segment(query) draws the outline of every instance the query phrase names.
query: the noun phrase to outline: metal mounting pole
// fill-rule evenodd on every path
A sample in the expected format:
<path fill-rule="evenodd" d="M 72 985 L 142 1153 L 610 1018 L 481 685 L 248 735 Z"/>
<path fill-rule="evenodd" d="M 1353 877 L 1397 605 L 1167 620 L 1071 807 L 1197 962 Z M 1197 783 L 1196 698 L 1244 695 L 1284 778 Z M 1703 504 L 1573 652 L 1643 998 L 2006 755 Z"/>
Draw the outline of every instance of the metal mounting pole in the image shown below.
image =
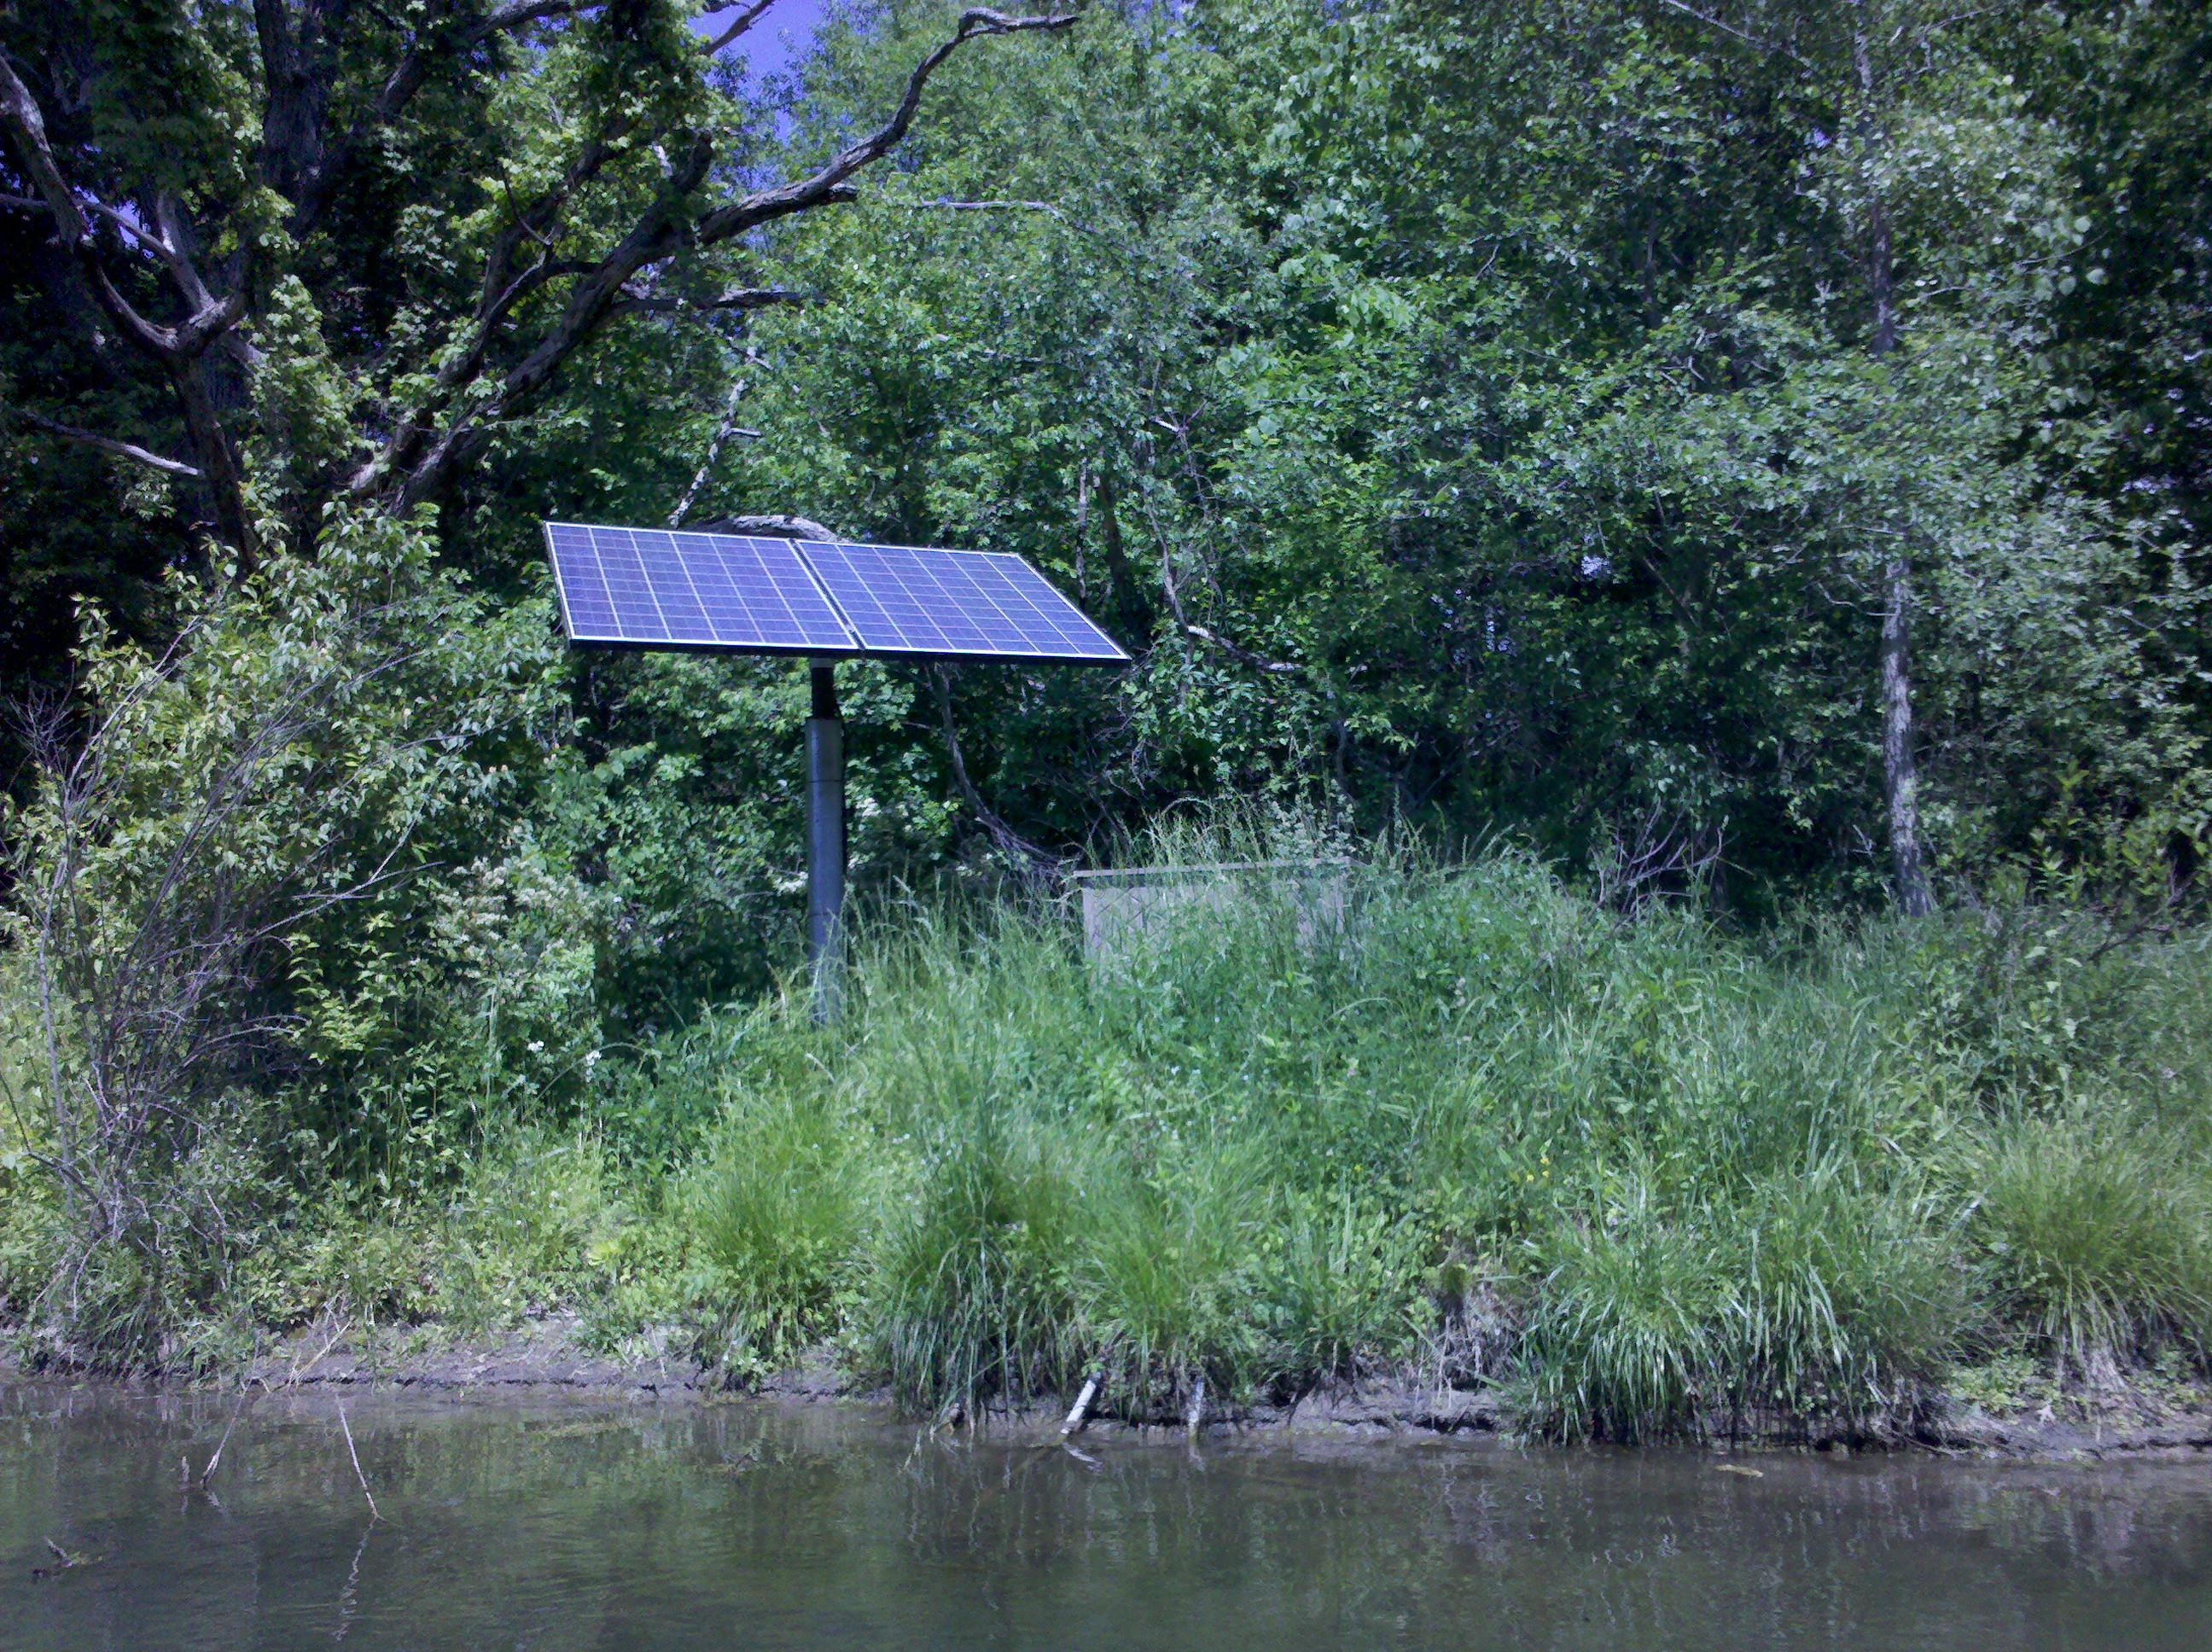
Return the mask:
<path fill-rule="evenodd" d="M 844 795 L 844 760 L 842 725 L 836 694 L 834 665 L 816 660 L 811 666 L 811 713 L 805 724 L 808 885 L 807 919 L 807 958 L 813 993 L 813 1016 L 817 1023 L 835 1020 L 841 1005 L 840 969 L 842 947 L 842 913 L 847 854 Z"/>

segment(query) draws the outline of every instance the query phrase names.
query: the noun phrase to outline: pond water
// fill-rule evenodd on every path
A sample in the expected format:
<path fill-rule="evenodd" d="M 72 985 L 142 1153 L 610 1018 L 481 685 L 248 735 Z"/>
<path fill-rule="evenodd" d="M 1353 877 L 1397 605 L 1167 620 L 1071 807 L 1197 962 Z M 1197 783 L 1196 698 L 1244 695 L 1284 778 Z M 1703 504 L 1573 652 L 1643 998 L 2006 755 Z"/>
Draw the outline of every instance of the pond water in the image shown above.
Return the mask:
<path fill-rule="evenodd" d="M 179 1487 L 179 1457 L 204 1465 L 234 1410 L 226 1401 L 27 1386 L 0 1390 L 0 1646 L 60 1652 L 186 1648 L 530 1649 L 1200 1649 L 1214 1652 L 1326 1648 L 1579 1649 L 2191 1649 L 2212 1645 L 2212 1462 L 2034 1466 L 1909 1459 L 1520 1450 L 1482 1438 L 1364 1447 L 1257 1435 L 1188 1450 L 1180 1438 L 1089 1440 L 1086 1462 L 1050 1444 L 932 1435 L 835 1406 L 633 1406 L 354 1399 L 346 1425 L 382 1519 L 373 1520 L 331 1400 L 265 1396 L 239 1418 L 208 1494 Z M 47 1541 L 94 1561 L 62 1570 Z"/>

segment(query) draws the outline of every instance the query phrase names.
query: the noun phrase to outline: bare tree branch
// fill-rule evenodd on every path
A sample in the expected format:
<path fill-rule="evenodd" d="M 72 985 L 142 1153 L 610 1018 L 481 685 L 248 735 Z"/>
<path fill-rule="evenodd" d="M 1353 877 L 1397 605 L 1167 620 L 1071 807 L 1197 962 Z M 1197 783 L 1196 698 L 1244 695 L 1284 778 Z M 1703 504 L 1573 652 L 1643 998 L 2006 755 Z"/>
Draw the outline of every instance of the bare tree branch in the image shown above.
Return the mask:
<path fill-rule="evenodd" d="M 793 538 L 835 543 L 841 536 L 819 523 L 801 517 L 785 515 L 745 515 L 716 519 L 696 525 L 696 531 L 725 533 L 732 535 Z"/>
<path fill-rule="evenodd" d="M 690 482 L 669 515 L 668 525 L 672 529 L 680 526 L 702 489 L 705 484 L 721 451 L 732 436 L 739 434 L 736 422 L 740 402 L 748 386 L 746 380 L 733 380 L 722 420 Z M 757 432 L 743 432 L 747 436 L 757 438 Z"/>
<path fill-rule="evenodd" d="M 929 78 L 961 45 L 980 35 L 1065 30 L 1080 20 L 1078 13 L 1016 18 L 979 7 L 964 11 L 952 36 L 926 56 L 910 74 L 901 102 L 891 118 L 876 131 L 843 151 L 808 178 L 753 195 L 707 215 L 696 226 L 697 245 L 708 245 L 776 218 L 811 209 L 836 197 L 831 192 L 893 149 L 909 130 Z"/>
<path fill-rule="evenodd" d="M 728 27 L 702 48 L 703 55 L 713 57 L 744 33 L 775 3 L 775 0 L 754 0 Z"/>
<path fill-rule="evenodd" d="M 1787 46 L 1759 38 L 1736 27 L 1718 18 L 1697 9 L 1680 0 L 1661 0 L 1661 3 L 1722 33 L 1759 49 L 1786 58 L 1802 67 L 1811 67 L 1806 59 Z"/>
<path fill-rule="evenodd" d="M 931 201 L 904 200 L 890 197 L 878 197 L 876 203 L 912 210 L 976 211 L 1011 210 L 1039 211 L 1065 222 L 1065 216 L 1060 209 L 1053 203 L 1042 201 L 1015 199 L 960 201 L 941 197 Z"/>
<path fill-rule="evenodd" d="M 99 305 L 131 342 L 143 351 L 166 361 L 176 349 L 176 334 L 142 316 L 113 285 L 100 259 L 85 213 L 52 155 L 42 112 L 31 92 L 0 55 L 0 127 L 7 131 L 54 222 L 58 241 L 76 264 Z"/>
<path fill-rule="evenodd" d="M 131 443 L 55 421 L 11 405 L 0 404 L 0 410 L 33 428 L 56 437 L 89 446 L 168 474 L 195 479 L 204 479 L 202 472 L 196 467 Z"/>
<path fill-rule="evenodd" d="M 807 295 L 792 288 L 732 288 L 712 299 L 696 300 L 672 295 L 645 295 L 625 287 L 620 299 L 610 307 L 610 315 L 635 312 L 668 313 L 680 311 L 747 311 L 780 305 L 799 305 L 807 301 Z"/>
<path fill-rule="evenodd" d="M 947 668 L 941 665 L 933 667 L 930 674 L 956 784 L 995 844 L 1005 853 L 1039 872 L 1059 868 L 1064 858 L 1025 839 L 988 807 L 968 774 L 957 733 Z"/>
<path fill-rule="evenodd" d="M 488 428 L 549 383 L 564 361 L 617 313 L 636 272 L 683 252 L 702 249 L 773 221 L 856 197 L 850 178 L 894 149 L 910 128 L 929 78 L 959 46 L 978 36 L 1064 30 L 1079 20 L 1076 14 L 1016 18 L 981 8 L 963 12 L 953 34 L 926 56 L 909 75 L 900 104 L 884 124 L 803 179 L 752 193 L 692 219 L 684 204 L 705 180 L 713 158 L 713 146 L 706 133 L 692 132 L 682 149 L 667 155 L 663 189 L 627 234 L 572 287 L 563 313 L 538 343 L 480 403 L 436 436 L 421 459 L 402 472 L 397 465 L 366 469 L 353 483 L 356 493 L 372 491 L 398 477 L 398 501 L 403 509 L 437 496 L 488 437 Z"/>
<path fill-rule="evenodd" d="M 0 56 L 0 127 L 9 134 L 52 213 L 58 240 L 99 306 L 136 347 L 159 361 L 170 378 L 198 461 L 197 479 L 207 485 L 222 535 L 238 550 L 241 576 L 254 565 L 255 548 L 236 460 L 199 360 L 210 344 L 229 331 L 244 314 L 247 290 L 242 267 L 233 291 L 220 301 L 211 300 L 195 274 L 189 281 L 173 266 L 173 275 L 193 313 L 175 329 L 150 322 L 118 291 L 105 267 L 82 208 L 52 153 L 42 112 L 27 88 Z"/>
<path fill-rule="evenodd" d="M 1187 635 L 1218 648 L 1239 662 L 1262 673 L 1278 675 L 1299 673 L 1306 668 L 1294 663 L 1268 660 L 1201 626 L 1185 623 L 1182 628 Z"/>
<path fill-rule="evenodd" d="M 404 510 L 442 494 L 501 422 L 516 415 L 611 319 L 630 313 L 736 312 L 803 301 L 782 288 L 735 288 L 708 300 L 680 299 L 638 279 L 643 271 L 788 216 L 856 197 L 854 175 L 886 156 L 909 131 L 930 77 L 963 44 L 980 36 L 1066 30 L 1079 20 L 1074 13 L 1024 16 L 978 7 L 963 11 L 952 32 L 913 65 L 890 116 L 808 175 L 716 203 L 699 201 L 717 155 L 712 131 L 681 128 L 640 136 L 617 125 L 585 145 L 560 180 L 526 204 L 511 203 L 512 220 L 488 252 L 477 310 L 439 361 L 432 389 L 416 405 L 381 410 L 377 453 L 346 481 L 347 491 Z M 254 236 L 202 231 L 194 214 L 236 215 L 243 203 L 200 208 L 158 190 L 130 205 L 88 202 L 70 182 L 36 98 L 10 64 L 0 60 L 0 131 L 33 189 L 0 207 L 40 212 L 100 312 L 170 378 L 194 462 L 109 448 L 204 486 L 220 534 L 238 549 L 242 576 L 257 557 L 233 432 L 237 386 L 213 376 L 210 349 L 246 367 L 258 358 L 245 324 L 261 282 Z M 430 0 L 407 21 L 404 50 L 341 132 L 331 106 L 348 79 L 347 0 L 252 0 L 262 86 L 258 182 L 290 203 L 285 228 L 297 242 L 316 231 L 362 153 L 398 124 L 433 78 L 493 41 L 550 20 L 599 13 L 608 0 Z M 644 136 L 662 163 L 659 187 L 623 233 L 586 258 L 556 258 L 565 209 L 581 186 Z M 113 237 L 160 261 L 179 301 L 174 323 L 158 321 L 121 276 Z M 701 47 L 710 55 L 765 17 L 775 0 L 738 0 L 728 25 Z M 538 304 L 549 312 L 505 362 L 486 367 L 499 343 Z M 1047 203 L 946 203 L 949 210 L 1052 210 Z M 526 270 L 520 255 L 534 244 L 538 254 Z"/>

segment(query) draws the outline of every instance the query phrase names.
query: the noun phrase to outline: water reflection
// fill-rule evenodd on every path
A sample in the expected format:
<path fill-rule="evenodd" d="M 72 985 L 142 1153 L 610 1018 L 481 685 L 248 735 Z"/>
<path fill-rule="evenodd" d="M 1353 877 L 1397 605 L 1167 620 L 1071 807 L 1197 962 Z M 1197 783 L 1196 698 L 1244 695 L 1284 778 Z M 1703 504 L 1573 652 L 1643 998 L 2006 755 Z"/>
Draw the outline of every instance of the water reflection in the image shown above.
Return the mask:
<path fill-rule="evenodd" d="M 327 1643 L 361 1648 L 1201 1648 L 1230 1652 L 1320 1646 L 1575 1649 L 2193 1647 L 2212 1639 L 2212 1475 L 2191 1463 L 2072 1467 L 1763 1456 L 1746 1476 L 1694 1454 L 1522 1454 L 1491 1442 L 1443 1441 L 1389 1451 L 1274 1440 L 1208 1446 L 1091 1442 L 1086 1462 L 1052 1444 L 923 1433 L 836 1408 L 503 1406 L 356 1400 L 348 1412 L 361 1469 L 385 1517 L 373 1521 L 331 1401 L 270 1395 L 240 1416 L 210 1485 L 193 1483 L 234 1412 L 228 1401 L 22 1387 L 0 1394 L 0 1645 L 28 1649 L 287 1648 Z M 59 1570 L 46 1543 L 98 1561 Z"/>

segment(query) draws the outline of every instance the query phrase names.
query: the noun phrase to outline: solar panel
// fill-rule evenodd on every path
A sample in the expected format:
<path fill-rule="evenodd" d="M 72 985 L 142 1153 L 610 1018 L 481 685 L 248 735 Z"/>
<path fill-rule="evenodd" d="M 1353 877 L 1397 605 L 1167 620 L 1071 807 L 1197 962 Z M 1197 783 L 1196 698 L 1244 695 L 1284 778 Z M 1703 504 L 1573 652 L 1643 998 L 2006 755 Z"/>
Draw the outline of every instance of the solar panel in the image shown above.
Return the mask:
<path fill-rule="evenodd" d="M 1008 554 L 805 541 L 799 549 L 868 653 L 895 657 L 1109 663 L 1126 662 L 1126 653 L 1022 558 Z"/>
<path fill-rule="evenodd" d="M 1008 554 L 811 541 L 547 522 L 545 534 L 568 635 L 574 642 L 641 647 L 727 649 L 751 653 L 1115 664 L 1128 656 L 1023 559 Z"/>
<path fill-rule="evenodd" d="M 850 654 L 860 652 L 859 643 L 788 539 L 547 522 L 544 530 L 568 635 L 575 642 L 668 647 L 716 647 L 769 653 Z"/>

